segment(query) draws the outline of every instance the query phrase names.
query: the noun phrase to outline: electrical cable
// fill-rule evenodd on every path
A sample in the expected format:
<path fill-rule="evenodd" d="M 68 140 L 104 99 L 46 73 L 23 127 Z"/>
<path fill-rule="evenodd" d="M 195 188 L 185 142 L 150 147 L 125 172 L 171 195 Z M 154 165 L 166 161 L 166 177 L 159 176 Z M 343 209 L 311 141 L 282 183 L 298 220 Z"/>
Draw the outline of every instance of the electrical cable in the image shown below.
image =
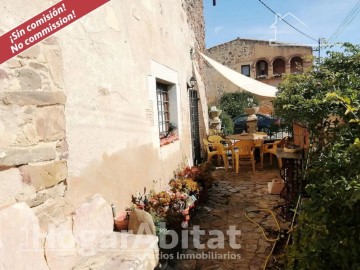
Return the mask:
<path fill-rule="evenodd" d="M 258 209 L 254 210 L 250 210 L 245 212 L 245 216 L 249 221 L 253 223 L 260 228 L 265 239 L 270 242 L 274 242 L 274 243 L 270 252 L 265 261 L 265 263 L 263 269 L 264 270 L 266 269 L 268 262 L 269 258 L 270 258 L 275 248 L 277 241 L 280 240 L 281 228 L 279 224 L 273 211 L 272 211 L 268 209 Z M 253 212 L 257 213 L 262 212 L 266 212 L 270 213 L 275 221 L 278 231 L 278 237 L 274 239 L 270 238 L 268 238 L 263 227 L 248 216 L 249 215 L 247 214 Z"/>
<path fill-rule="evenodd" d="M 336 39 L 346 28 L 349 24 L 353 21 L 360 11 L 360 0 L 359 0 L 355 6 L 354 6 L 340 25 L 330 37 L 328 40 L 328 43 L 332 42 L 331 41 Z"/>
<path fill-rule="evenodd" d="M 277 13 L 261 0 L 257 0 L 262 4 L 269 10 L 278 18 L 288 25 L 289 26 L 298 32 L 310 39 L 316 42 L 318 42 L 318 40 L 308 35 L 294 26 L 289 23 L 289 22 L 282 18 L 281 17 L 278 13 Z"/>

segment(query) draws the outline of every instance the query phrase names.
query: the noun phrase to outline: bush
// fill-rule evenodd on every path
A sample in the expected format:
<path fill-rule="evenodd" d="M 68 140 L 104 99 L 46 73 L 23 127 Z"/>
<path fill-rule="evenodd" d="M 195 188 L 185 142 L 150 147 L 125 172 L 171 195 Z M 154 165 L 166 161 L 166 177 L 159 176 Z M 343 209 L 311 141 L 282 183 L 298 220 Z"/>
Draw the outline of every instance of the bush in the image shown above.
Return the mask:
<path fill-rule="evenodd" d="M 244 113 L 244 108 L 251 107 L 254 105 L 258 105 L 259 103 L 258 99 L 251 93 L 247 92 L 234 92 L 232 93 L 226 93 L 224 94 L 220 97 L 219 106 L 223 111 L 223 113 L 225 112 L 232 119 L 239 115 Z M 250 99 L 252 102 L 247 101 Z"/>
<path fill-rule="evenodd" d="M 305 173 L 307 185 L 305 191 L 309 197 L 302 205 L 294 235 L 292 245 L 288 248 L 286 256 L 286 269 L 360 269 L 360 214 L 360 152 L 360 76 L 360 48 L 347 43 L 343 52 L 332 52 L 319 66 L 304 74 L 289 77 L 280 87 L 274 104 L 277 115 L 281 117 L 289 124 L 296 122 L 301 122 L 307 126 L 311 135 L 312 146 Z M 329 121 L 329 117 L 332 113 L 341 119 L 341 124 Z"/>
<path fill-rule="evenodd" d="M 222 112 L 222 114 L 220 116 L 221 122 L 222 120 L 223 134 L 225 136 L 230 135 L 234 133 L 234 124 L 231 117 L 224 112 Z"/>

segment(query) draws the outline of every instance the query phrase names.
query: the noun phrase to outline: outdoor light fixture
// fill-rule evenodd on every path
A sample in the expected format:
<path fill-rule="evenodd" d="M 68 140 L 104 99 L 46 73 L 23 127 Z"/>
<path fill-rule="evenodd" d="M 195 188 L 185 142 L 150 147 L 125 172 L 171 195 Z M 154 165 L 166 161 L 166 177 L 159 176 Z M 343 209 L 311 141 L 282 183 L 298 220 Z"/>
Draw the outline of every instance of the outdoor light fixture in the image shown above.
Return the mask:
<path fill-rule="evenodd" d="M 195 77 L 193 75 L 190 79 L 189 89 L 193 89 L 195 85 L 196 81 Z"/>
<path fill-rule="evenodd" d="M 193 60 L 194 60 L 194 49 L 192 46 L 190 49 L 190 59 Z"/>

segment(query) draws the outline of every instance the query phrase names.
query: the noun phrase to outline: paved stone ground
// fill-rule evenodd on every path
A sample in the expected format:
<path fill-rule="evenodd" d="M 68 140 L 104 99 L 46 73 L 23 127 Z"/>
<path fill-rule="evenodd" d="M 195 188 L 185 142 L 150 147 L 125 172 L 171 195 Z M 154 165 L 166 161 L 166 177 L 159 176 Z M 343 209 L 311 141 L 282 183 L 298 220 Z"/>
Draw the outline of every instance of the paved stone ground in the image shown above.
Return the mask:
<path fill-rule="evenodd" d="M 176 260 L 174 265 L 165 269 L 179 269 L 183 270 L 190 269 L 225 269 L 249 269 L 253 270 L 262 269 L 266 258 L 272 249 L 272 243 L 267 241 L 259 228 L 245 217 L 245 212 L 249 210 L 262 209 L 269 209 L 274 211 L 282 229 L 287 230 L 289 226 L 280 216 L 280 209 L 275 207 L 283 203 L 278 195 L 272 195 L 267 192 L 267 183 L 275 178 L 280 179 L 279 172 L 276 161 L 274 165 L 264 164 L 264 169 L 260 171 L 260 164 L 256 164 L 256 173 L 252 173 L 250 165 L 242 167 L 238 175 L 230 168 L 227 173 L 223 168 L 219 168 L 212 174 L 216 180 L 209 194 L 209 198 L 205 205 L 201 207 L 194 218 L 191 222 L 191 226 L 198 225 L 203 229 L 207 231 L 207 235 L 200 237 L 201 243 L 207 244 L 209 240 L 214 237 L 208 235 L 209 230 L 221 230 L 225 234 L 231 225 L 236 225 L 237 229 L 241 230 L 241 235 L 236 237 L 236 242 L 242 245 L 240 249 L 231 249 L 229 242 L 229 238 L 225 236 L 224 248 L 211 249 L 207 246 L 203 249 L 196 249 L 194 245 L 190 243 L 188 250 L 183 250 L 183 254 L 211 254 L 213 258 L 204 260 L 200 259 L 190 259 Z M 267 231 L 274 232 L 267 237 L 276 238 L 277 234 L 276 225 L 271 216 L 264 213 L 252 213 L 248 215 L 265 227 Z M 233 259 L 219 258 L 219 254 L 227 254 L 235 257 L 238 253 L 242 258 Z"/>

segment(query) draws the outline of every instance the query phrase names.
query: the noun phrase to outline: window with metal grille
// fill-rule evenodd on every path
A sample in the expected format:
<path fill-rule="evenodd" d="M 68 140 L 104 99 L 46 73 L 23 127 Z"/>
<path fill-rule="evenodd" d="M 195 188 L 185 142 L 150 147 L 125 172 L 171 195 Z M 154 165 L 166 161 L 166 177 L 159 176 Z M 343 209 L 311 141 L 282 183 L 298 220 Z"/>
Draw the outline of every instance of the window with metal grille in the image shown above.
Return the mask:
<path fill-rule="evenodd" d="M 160 137 L 161 137 L 165 136 L 169 128 L 170 121 L 169 104 L 169 90 L 168 85 L 161 83 L 157 82 L 156 85 L 157 99 L 158 119 L 159 133 Z"/>

